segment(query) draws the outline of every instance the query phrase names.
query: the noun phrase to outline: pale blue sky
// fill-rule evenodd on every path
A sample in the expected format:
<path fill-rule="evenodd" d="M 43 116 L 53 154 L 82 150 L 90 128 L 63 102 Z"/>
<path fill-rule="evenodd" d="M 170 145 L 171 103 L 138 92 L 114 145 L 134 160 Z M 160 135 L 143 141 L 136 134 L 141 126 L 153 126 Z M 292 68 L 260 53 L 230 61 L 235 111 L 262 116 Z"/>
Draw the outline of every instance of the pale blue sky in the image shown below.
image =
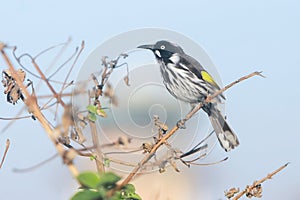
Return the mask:
<path fill-rule="evenodd" d="M 299 51 L 300 41 L 299 36 L 300 2 L 296 0 L 279 1 L 275 0 L 262 1 L 258 0 L 198 1 L 184 1 L 180 2 L 155 0 L 149 1 L 108 1 L 104 2 L 90 1 L 81 4 L 75 1 L 10 1 L 1 2 L 1 23 L 0 40 L 12 45 L 16 45 L 23 50 L 36 53 L 48 46 L 64 41 L 71 36 L 76 44 L 80 44 L 81 39 L 86 41 L 85 51 L 82 56 L 82 60 L 95 48 L 104 41 L 117 34 L 134 29 L 148 27 L 157 27 L 171 29 L 188 36 L 204 48 L 218 69 L 225 84 L 241 76 L 256 70 L 264 71 L 267 79 L 255 78 L 235 87 L 226 93 L 227 98 L 226 113 L 230 122 L 239 136 L 241 143 L 240 147 L 229 154 L 230 160 L 218 166 L 193 168 L 192 173 L 218 174 L 219 176 L 205 176 L 211 190 L 210 199 L 224 199 L 223 191 L 233 186 L 242 187 L 265 175 L 286 162 L 291 162 L 290 166 L 272 180 L 263 185 L 263 199 L 296 199 L 300 194 L 298 189 L 300 182 L 299 167 L 300 169 L 299 150 L 300 133 L 298 128 L 300 107 L 298 102 L 300 97 L 299 80 L 300 69 L 299 65 L 300 61 Z M 24 132 L 24 128 L 28 123 L 22 121 L 6 133 L 0 135 L 1 154 L 6 138 L 10 138 L 12 143 L 4 168 L 0 170 L 0 193 L 1 199 L 19 199 L 23 197 L 34 199 L 39 199 L 37 195 L 43 195 L 43 199 L 66 199 L 71 192 L 64 189 L 69 182 L 70 176 L 68 170 L 63 166 L 58 158 L 44 167 L 27 174 L 14 174 L 11 169 L 15 167 L 29 166 L 52 155 L 55 151 L 45 134 L 41 132 L 29 133 Z M 1 112 L 10 108 L 3 96 L 0 106 Z M 37 123 L 29 121 L 30 127 Z M 0 58 L 0 67 L 5 65 Z M 200 197 L 196 190 L 195 197 Z M 58 176 L 62 181 L 57 182 Z M 0 122 L 2 128 L 4 122 Z"/>

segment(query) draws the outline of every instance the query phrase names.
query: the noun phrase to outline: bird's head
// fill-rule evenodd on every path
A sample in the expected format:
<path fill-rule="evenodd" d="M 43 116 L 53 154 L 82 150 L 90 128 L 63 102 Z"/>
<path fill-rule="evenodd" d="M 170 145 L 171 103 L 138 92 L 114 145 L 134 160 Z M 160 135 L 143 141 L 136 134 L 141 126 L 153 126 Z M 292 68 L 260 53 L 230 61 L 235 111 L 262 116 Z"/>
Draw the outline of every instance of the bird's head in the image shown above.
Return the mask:
<path fill-rule="evenodd" d="M 141 48 L 150 50 L 155 54 L 157 58 L 171 57 L 172 55 L 176 53 L 180 54 L 184 54 L 184 52 L 182 48 L 176 44 L 170 42 L 165 40 L 162 40 L 155 43 L 156 44 L 144 45 L 139 46 L 136 48 Z"/>

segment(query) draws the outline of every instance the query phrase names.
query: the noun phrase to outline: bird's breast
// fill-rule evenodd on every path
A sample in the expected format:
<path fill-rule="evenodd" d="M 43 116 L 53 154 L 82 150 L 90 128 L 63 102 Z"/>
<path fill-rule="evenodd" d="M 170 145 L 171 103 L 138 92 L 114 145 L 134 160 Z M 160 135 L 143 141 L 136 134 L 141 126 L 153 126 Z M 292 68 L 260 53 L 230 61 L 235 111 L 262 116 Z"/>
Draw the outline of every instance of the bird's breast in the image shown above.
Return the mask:
<path fill-rule="evenodd" d="M 163 82 L 168 91 L 176 98 L 183 101 L 190 103 L 194 103 L 199 102 L 200 99 L 204 99 L 202 98 L 207 95 L 207 90 L 206 90 L 202 87 L 203 83 L 200 79 L 195 76 L 195 74 L 194 74 L 185 68 L 181 67 L 180 66 L 170 62 L 168 63 L 163 62 L 163 60 L 158 60 L 158 62 L 160 66 L 160 70 L 163 78 Z M 176 63 L 176 62 L 178 58 L 173 56 L 172 60 Z"/>

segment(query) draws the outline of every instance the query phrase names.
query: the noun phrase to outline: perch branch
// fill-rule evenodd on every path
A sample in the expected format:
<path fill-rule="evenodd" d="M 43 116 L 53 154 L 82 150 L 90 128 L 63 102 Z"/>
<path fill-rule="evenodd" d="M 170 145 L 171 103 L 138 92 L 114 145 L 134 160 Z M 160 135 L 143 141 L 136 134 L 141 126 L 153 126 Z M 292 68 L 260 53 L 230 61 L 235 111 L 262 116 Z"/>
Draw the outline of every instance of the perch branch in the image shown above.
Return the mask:
<path fill-rule="evenodd" d="M 179 127 L 180 126 L 176 125 L 168 132 L 155 144 L 151 150 L 137 165 L 127 177 L 117 186 L 115 190 L 118 190 L 122 188 L 131 181 L 133 177 L 137 174 L 144 165 L 146 163 L 153 157 L 159 147 L 165 143 L 179 128 Z M 213 99 L 225 91 L 233 86 L 238 83 L 254 76 L 258 75 L 262 76 L 260 72 L 254 72 L 237 80 L 228 85 L 216 92 L 212 95 L 210 95 L 206 98 L 205 103 L 211 102 L 212 100 Z M 186 115 L 186 117 L 181 121 L 185 122 L 191 118 L 195 113 L 201 109 L 204 104 L 203 101 L 196 106 L 194 108 L 191 112 Z"/>

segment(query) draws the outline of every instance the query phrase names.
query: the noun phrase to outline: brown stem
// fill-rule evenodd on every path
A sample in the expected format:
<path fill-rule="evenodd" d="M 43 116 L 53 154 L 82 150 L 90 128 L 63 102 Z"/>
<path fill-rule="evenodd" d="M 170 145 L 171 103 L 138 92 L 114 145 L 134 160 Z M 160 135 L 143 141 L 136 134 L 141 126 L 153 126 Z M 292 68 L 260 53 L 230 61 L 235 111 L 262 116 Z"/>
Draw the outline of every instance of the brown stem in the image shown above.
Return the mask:
<path fill-rule="evenodd" d="M 272 178 L 275 175 L 286 167 L 287 167 L 289 163 L 286 163 L 286 164 L 277 169 L 271 173 L 269 174 L 265 177 L 258 181 L 255 181 L 251 186 L 237 194 L 233 199 L 233 200 L 237 200 L 241 198 L 241 197 L 247 193 L 247 191 L 252 190 L 267 180 Z"/>
<path fill-rule="evenodd" d="M 3 157 L 2 158 L 0 165 L 0 169 L 1 169 L 3 164 L 5 160 L 5 158 L 7 154 L 8 150 L 10 146 L 10 140 L 8 139 L 7 138 L 6 145 Z"/>
<path fill-rule="evenodd" d="M 223 88 L 217 91 L 212 95 L 209 96 L 206 100 L 206 102 L 210 102 L 211 100 L 212 99 L 223 93 L 223 92 L 227 90 L 233 86 L 239 83 L 240 82 L 250 78 L 254 76 L 260 76 L 264 78 L 266 77 L 262 75 L 262 72 L 255 71 L 257 72 L 254 72 L 242 77 L 235 81 L 229 84 Z"/>
<path fill-rule="evenodd" d="M 93 145 L 95 148 L 96 159 L 95 160 L 97 169 L 99 173 L 104 173 L 105 171 L 104 165 L 103 162 L 103 155 L 100 148 L 99 140 L 96 128 L 96 124 L 94 122 L 90 121 L 89 122 L 89 123 L 91 130 Z"/>
<path fill-rule="evenodd" d="M 61 98 L 61 96 L 56 93 L 56 92 L 44 74 L 41 70 L 37 63 L 36 63 L 34 59 L 32 59 L 32 62 L 34 66 L 40 75 L 42 80 L 45 81 L 45 82 L 49 88 L 50 90 L 53 94 L 53 95 L 62 106 L 65 107 L 66 105 Z"/>
<path fill-rule="evenodd" d="M 79 58 L 79 57 L 83 51 L 84 49 L 85 44 L 83 40 L 81 46 L 81 47 L 76 57 L 75 58 L 75 59 L 65 78 L 60 94 L 59 95 L 61 99 L 61 96 L 67 81 L 70 75 L 73 70 L 73 69 Z"/>

